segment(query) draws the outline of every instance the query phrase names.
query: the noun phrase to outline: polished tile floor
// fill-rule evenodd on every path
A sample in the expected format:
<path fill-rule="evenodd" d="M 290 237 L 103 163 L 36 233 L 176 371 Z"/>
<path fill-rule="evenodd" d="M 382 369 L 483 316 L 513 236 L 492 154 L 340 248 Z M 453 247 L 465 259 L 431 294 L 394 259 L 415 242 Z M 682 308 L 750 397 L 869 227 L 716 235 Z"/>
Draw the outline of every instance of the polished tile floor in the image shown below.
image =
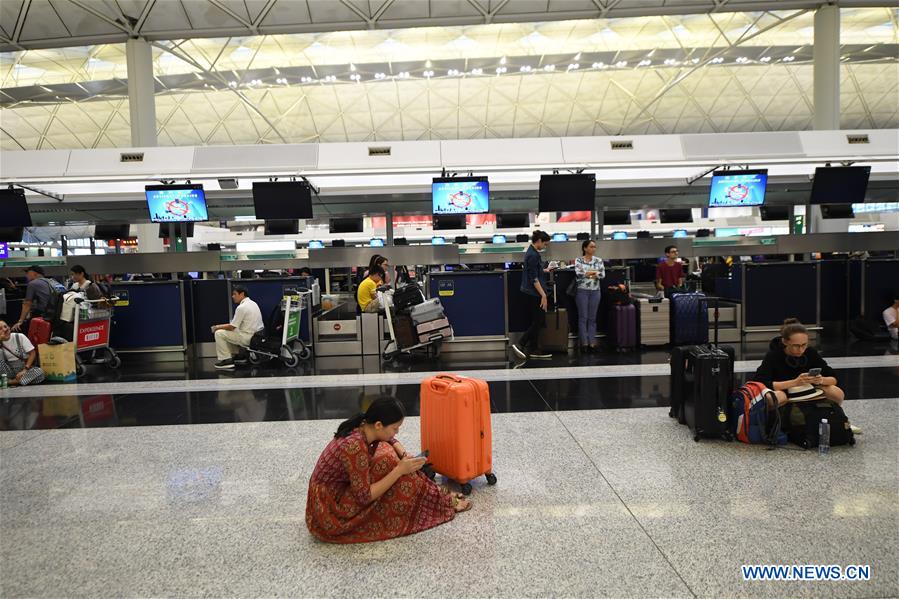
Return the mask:
<path fill-rule="evenodd" d="M 306 486 L 316 458 L 337 425 L 337 420 L 12 432 L 2 432 L 0 594 L 4 597 L 268 597 L 886 597 L 899 596 L 899 547 L 896 538 L 899 449 L 897 399 L 855 400 L 848 409 L 866 431 L 855 448 L 834 448 L 828 456 L 788 449 L 772 451 L 736 443 L 692 441 L 688 431 L 669 419 L 665 408 L 497 414 L 493 418 L 497 486 L 475 482 L 473 510 L 434 530 L 389 542 L 355 546 L 329 546 L 312 540 L 303 522 Z M 746 582 L 741 579 L 740 565 L 763 564 L 869 564 L 873 578 L 866 582 Z M 408 418 L 400 434 L 410 448 L 418 444 L 418 418 Z"/>

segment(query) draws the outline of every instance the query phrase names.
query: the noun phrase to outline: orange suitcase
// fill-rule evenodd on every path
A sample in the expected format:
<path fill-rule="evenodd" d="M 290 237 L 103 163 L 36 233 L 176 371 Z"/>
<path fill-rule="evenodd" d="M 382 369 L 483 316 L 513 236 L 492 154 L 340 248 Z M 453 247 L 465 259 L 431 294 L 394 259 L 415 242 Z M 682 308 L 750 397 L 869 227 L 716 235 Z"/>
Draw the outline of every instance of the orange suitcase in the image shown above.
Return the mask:
<path fill-rule="evenodd" d="M 39 345 L 48 343 L 51 337 L 52 327 L 50 322 L 40 317 L 35 317 L 30 320 L 27 335 L 28 338 L 35 347 L 35 349 Z"/>
<path fill-rule="evenodd" d="M 479 476 L 486 475 L 488 484 L 496 484 L 496 478 L 492 471 L 492 438 L 490 402 L 488 384 L 482 380 L 447 374 L 441 374 L 422 381 L 420 393 L 421 413 L 421 449 L 429 451 L 429 462 L 433 470 L 460 484 L 465 495 L 472 491 L 470 481 Z"/>

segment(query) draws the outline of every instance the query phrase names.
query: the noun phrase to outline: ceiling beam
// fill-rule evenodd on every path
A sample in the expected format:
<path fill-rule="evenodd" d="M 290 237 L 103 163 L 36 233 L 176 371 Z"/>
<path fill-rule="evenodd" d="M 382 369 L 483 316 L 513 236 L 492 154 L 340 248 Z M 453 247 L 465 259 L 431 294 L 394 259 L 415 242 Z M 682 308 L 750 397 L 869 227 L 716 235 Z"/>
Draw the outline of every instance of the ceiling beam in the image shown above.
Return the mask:
<path fill-rule="evenodd" d="M 139 35 L 151 12 L 155 6 L 157 0 L 147 0 L 145 4 L 141 14 L 138 18 L 136 23 L 133 28 L 135 33 Z"/>
<path fill-rule="evenodd" d="M 129 25 L 124 25 L 118 21 L 109 17 L 93 7 L 80 0 L 68 0 L 70 3 L 87 12 L 96 18 L 116 28 L 129 35 L 133 33 Z"/>
<path fill-rule="evenodd" d="M 18 44 L 20 39 L 21 33 L 29 12 L 32 0 L 25 0 L 21 6 L 14 30 L 12 36 L 12 43 Z"/>

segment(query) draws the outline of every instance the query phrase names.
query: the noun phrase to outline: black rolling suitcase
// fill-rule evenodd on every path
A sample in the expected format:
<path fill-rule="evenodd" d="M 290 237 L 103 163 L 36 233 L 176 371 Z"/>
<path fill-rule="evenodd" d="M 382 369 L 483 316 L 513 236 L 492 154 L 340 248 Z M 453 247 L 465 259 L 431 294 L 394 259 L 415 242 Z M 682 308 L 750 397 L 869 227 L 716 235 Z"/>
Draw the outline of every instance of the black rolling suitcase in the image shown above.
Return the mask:
<path fill-rule="evenodd" d="M 734 389 L 734 348 L 730 346 L 719 346 L 717 333 L 718 309 L 716 304 L 715 311 L 715 343 L 710 345 L 697 345 L 674 347 L 671 353 L 671 409 L 668 415 L 691 428 L 694 434 L 694 440 L 698 442 L 701 437 L 732 439 L 731 427 L 728 421 L 728 401 Z"/>

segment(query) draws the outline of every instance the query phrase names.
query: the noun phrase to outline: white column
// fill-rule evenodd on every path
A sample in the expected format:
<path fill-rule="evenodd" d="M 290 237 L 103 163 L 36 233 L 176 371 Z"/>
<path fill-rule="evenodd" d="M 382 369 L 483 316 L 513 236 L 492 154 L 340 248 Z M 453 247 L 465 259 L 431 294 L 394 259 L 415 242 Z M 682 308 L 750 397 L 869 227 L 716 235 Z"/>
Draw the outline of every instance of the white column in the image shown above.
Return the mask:
<path fill-rule="evenodd" d="M 814 21 L 814 65 L 813 69 L 814 81 L 814 112 L 813 129 L 818 130 L 840 130 L 840 10 L 838 6 L 830 4 L 822 6 L 816 11 Z"/>
<path fill-rule="evenodd" d="M 132 224 L 131 229 L 132 235 L 136 236 L 138 240 L 138 253 L 160 253 L 165 251 L 163 241 L 158 235 L 160 225 L 155 223 L 149 224 Z"/>
<path fill-rule="evenodd" d="M 128 39 L 126 43 L 126 51 L 132 147 L 152 147 L 157 146 L 155 100 L 155 86 L 152 57 L 152 48 L 148 42 L 142 39 Z"/>

